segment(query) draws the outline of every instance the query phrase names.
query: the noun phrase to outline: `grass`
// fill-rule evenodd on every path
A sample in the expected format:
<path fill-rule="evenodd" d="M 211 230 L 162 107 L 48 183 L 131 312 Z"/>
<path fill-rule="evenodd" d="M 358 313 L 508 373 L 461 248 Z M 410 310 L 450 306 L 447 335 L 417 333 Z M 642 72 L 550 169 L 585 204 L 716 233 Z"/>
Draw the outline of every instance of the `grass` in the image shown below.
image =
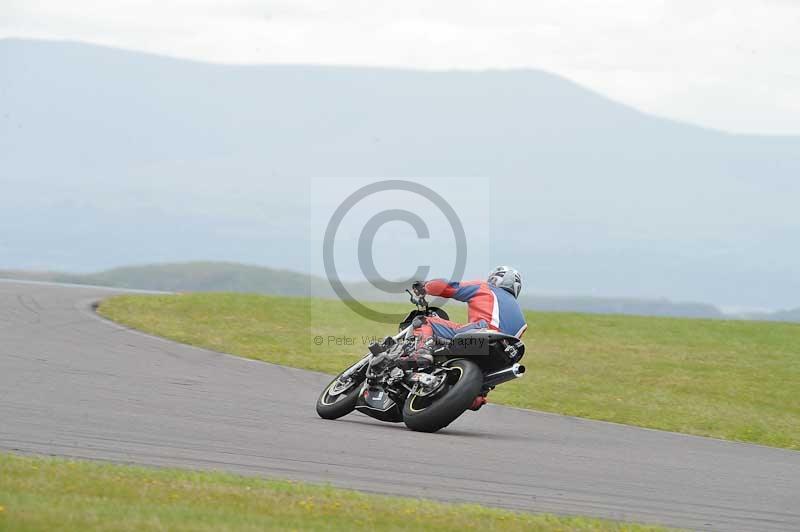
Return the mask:
<path fill-rule="evenodd" d="M 0 529 L 19 532 L 37 530 L 84 531 L 102 530 L 239 531 L 272 529 L 289 530 L 416 530 L 426 528 L 459 531 L 467 529 L 485 530 L 626 531 L 662 530 L 657 528 L 592 519 L 518 513 L 475 505 L 453 504 L 363 494 L 353 491 L 286 481 L 264 480 L 227 474 L 166 469 L 154 469 L 58 459 L 25 457 L 0 453 Z"/>
<path fill-rule="evenodd" d="M 528 312 L 527 353 L 524 361 L 529 370 L 524 378 L 497 388 L 489 397 L 494 402 L 590 418 L 800 450 L 800 324 Z M 103 302 L 99 313 L 121 323 L 178 341 L 261 360 L 335 374 L 366 351 L 364 339 L 394 333 L 395 327 L 362 319 L 337 301 L 220 293 L 199 293 L 162 296 L 123 295 Z M 372 306 L 397 313 L 407 309 L 408 305 L 386 304 Z M 454 320 L 464 320 L 463 309 L 454 304 L 448 308 Z M 322 345 L 315 345 L 314 337 L 322 337 Z"/>

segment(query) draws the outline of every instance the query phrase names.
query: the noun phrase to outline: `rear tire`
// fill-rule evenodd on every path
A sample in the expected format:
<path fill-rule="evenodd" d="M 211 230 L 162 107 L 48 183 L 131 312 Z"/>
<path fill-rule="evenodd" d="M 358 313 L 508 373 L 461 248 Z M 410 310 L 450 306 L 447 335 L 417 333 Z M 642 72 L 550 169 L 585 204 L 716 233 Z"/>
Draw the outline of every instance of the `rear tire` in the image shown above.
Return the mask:
<path fill-rule="evenodd" d="M 316 411 L 321 418 L 331 420 L 340 418 L 352 412 L 355 408 L 362 386 L 360 381 L 355 383 L 351 387 L 336 395 L 331 395 L 330 392 L 338 382 L 341 374 L 330 383 L 326 387 L 316 402 Z"/>
<path fill-rule="evenodd" d="M 465 412 L 472 404 L 475 398 L 480 394 L 483 383 L 483 373 L 475 363 L 465 359 L 456 359 L 449 362 L 448 366 L 459 370 L 454 383 L 448 384 L 449 388 L 441 392 L 429 400 L 424 397 L 413 394 L 408 396 L 403 409 L 403 419 L 407 427 L 412 430 L 424 432 L 435 432 L 447 426 Z"/>

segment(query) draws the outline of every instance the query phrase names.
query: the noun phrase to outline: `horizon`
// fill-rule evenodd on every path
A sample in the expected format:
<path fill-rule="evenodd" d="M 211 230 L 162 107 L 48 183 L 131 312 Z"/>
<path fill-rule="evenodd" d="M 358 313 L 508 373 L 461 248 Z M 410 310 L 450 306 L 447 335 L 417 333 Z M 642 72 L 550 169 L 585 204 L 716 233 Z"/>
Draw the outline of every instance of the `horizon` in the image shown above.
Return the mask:
<path fill-rule="evenodd" d="M 328 278 L 304 271 L 271 266 L 267 264 L 245 263 L 221 260 L 197 260 L 192 261 L 132 263 L 99 270 L 75 271 L 65 271 L 49 269 L 8 269 L 0 266 L 0 280 L 40 283 L 76 284 L 72 282 L 26 279 L 14 277 L 4 277 L 3 274 L 60 275 L 83 277 L 90 277 L 122 270 L 140 270 L 155 268 L 206 265 L 230 266 L 270 270 L 274 272 L 305 275 L 312 279 L 329 283 Z M 734 306 L 717 305 L 711 302 L 699 300 L 676 299 L 665 296 L 642 297 L 609 295 L 599 296 L 584 293 L 558 292 L 537 289 L 537 287 L 526 287 L 520 295 L 528 300 L 538 298 L 571 300 L 584 299 L 599 301 L 625 301 L 633 303 L 650 303 L 661 302 L 674 305 L 705 305 L 717 310 L 727 318 L 746 319 L 747 314 L 769 314 L 797 310 L 793 307 L 772 308 L 762 307 Z M 361 285 L 372 282 L 368 279 L 352 277 L 340 279 L 348 285 Z M 463 280 L 480 277 L 475 275 L 465 275 Z M 112 288 L 114 285 L 88 285 Z M 570 310 L 560 310 L 556 312 L 579 312 Z M 136 290 L 149 291 L 153 290 L 132 288 Z M 405 294 L 394 294 L 404 298 Z M 392 279 L 400 282 L 401 278 Z"/>

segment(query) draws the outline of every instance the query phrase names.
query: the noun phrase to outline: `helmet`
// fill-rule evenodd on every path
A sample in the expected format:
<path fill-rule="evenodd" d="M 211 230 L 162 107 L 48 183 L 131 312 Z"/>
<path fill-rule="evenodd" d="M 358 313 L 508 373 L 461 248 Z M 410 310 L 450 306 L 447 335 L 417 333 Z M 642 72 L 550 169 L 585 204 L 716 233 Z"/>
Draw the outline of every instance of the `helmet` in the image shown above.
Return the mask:
<path fill-rule="evenodd" d="M 516 270 L 508 266 L 499 266 L 490 272 L 487 280 L 487 284 L 501 288 L 507 291 L 517 298 L 521 290 L 522 282 L 520 273 Z"/>

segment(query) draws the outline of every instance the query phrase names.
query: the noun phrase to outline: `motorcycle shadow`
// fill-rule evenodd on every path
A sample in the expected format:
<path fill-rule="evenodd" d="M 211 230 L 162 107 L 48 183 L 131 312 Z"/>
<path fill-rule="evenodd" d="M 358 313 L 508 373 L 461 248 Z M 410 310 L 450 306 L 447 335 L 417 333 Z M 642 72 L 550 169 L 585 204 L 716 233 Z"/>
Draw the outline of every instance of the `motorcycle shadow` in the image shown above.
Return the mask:
<path fill-rule="evenodd" d="M 412 431 L 406 427 L 403 423 L 393 423 L 391 424 L 373 420 L 369 416 L 363 415 L 359 417 L 353 417 L 341 418 L 335 421 L 337 423 L 350 423 L 365 426 L 369 426 L 371 430 L 376 429 L 391 431 L 400 431 L 432 437 L 457 437 L 504 441 L 527 441 L 528 438 L 515 434 L 502 434 L 502 433 L 460 429 L 456 428 L 446 427 L 435 433 L 425 433 Z"/>

